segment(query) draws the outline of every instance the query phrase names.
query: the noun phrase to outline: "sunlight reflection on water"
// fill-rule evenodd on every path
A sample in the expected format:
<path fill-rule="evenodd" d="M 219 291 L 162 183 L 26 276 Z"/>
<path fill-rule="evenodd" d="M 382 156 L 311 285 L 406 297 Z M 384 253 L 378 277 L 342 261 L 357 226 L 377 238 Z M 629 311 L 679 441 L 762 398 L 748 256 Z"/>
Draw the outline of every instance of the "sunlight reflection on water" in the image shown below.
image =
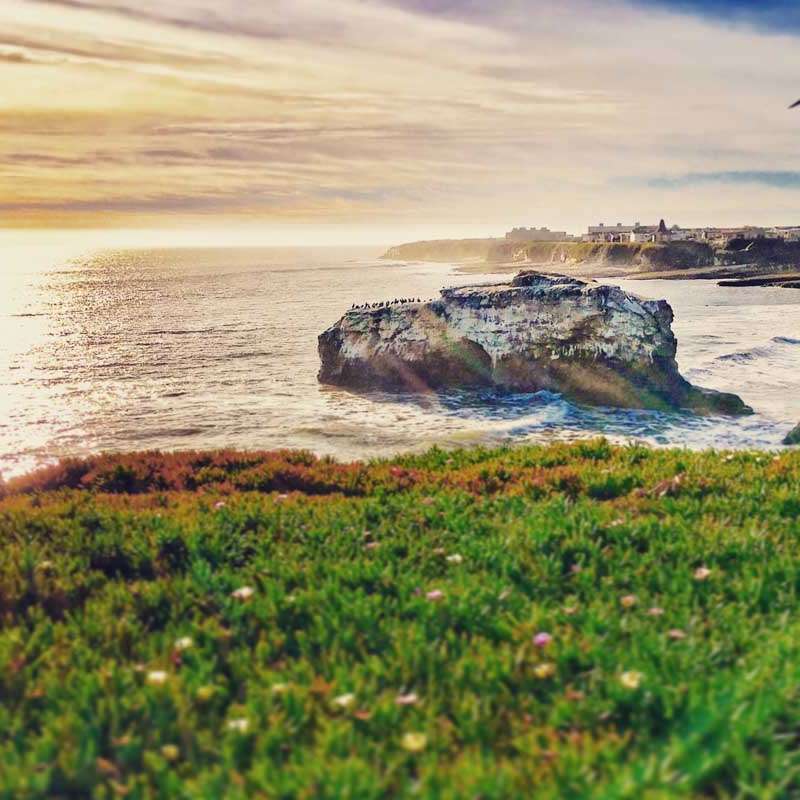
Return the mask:
<path fill-rule="evenodd" d="M 680 367 L 692 382 L 738 393 L 759 412 L 755 417 L 737 420 L 578 407 L 549 394 L 500 396 L 492 393 L 450 393 L 432 397 L 359 395 L 318 385 L 316 337 L 353 303 L 403 296 L 433 297 L 441 286 L 488 281 L 492 276 L 461 276 L 445 265 L 391 263 L 377 260 L 375 252 L 336 250 L 175 250 L 112 251 L 67 263 L 49 262 L 47 267 L 20 257 L 4 266 L 0 316 L 6 336 L 0 337 L 0 471 L 14 474 L 59 456 L 128 449 L 255 448 L 299 447 L 344 458 L 379 456 L 429 446 L 583 437 L 601 432 L 613 439 L 702 447 L 774 447 L 800 417 L 800 292 L 776 289 L 720 289 L 711 282 L 611 281 L 641 295 L 667 298 L 675 308 Z"/>

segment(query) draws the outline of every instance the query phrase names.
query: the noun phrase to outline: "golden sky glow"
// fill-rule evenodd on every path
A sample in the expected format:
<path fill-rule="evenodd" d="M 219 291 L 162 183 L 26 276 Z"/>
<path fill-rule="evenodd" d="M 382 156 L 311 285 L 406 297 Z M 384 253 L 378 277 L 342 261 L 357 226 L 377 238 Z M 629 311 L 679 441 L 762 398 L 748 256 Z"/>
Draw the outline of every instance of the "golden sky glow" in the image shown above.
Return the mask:
<path fill-rule="evenodd" d="M 800 93 L 800 49 L 797 38 L 608 0 L 509 3 L 338 0 L 4 0 L 0 4 L 0 224 L 6 227 L 116 227 L 262 225 L 441 226 L 442 231 L 533 223 L 575 228 L 593 220 L 669 218 L 679 223 L 800 222 L 800 116 L 785 109 Z"/>

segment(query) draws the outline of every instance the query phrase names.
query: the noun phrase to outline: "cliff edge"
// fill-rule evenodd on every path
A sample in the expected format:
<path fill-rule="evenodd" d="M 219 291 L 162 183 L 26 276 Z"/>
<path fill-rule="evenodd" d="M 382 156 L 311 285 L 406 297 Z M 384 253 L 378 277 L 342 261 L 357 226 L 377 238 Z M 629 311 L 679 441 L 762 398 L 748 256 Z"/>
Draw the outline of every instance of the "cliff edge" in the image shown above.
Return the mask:
<path fill-rule="evenodd" d="M 612 276 L 681 278 L 744 278 L 776 275 L 800 269 L 800 243 L 773 239 L 733 240 L 724 247 L 698 241 L 679 241 L 659 243 L 520 242 L 503 239 L 472 239 L 468 240 L 442 240 L 404 244 L 391 248 L 382 258 L 404 261 L 461 262 L 470 271 L 476 271 L 475 261 L 496 272 L 514 271 L 524 265 L 563 270 L 584 277 L 607 277 Z"/>

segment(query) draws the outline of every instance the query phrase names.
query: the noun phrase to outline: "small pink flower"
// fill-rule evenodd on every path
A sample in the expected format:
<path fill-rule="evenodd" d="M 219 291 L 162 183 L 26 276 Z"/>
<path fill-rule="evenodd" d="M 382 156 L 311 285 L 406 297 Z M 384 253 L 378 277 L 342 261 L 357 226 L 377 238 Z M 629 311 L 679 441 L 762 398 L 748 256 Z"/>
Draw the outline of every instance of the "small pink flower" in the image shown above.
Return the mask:
<path fill-rule="evenodd" d="M 627 609 L 631 608 L 635 606 L 637 602 L 636 596 L 631 594 L 622 597 L 620 602 L 623 607 Z"/>
<path fill-rule="evenodd" d="M 552 635 L 546 632 L 540 632 L 534 636 L 533 643 L 536 647 L 541 648 L 545 648 L 551 643 L 553 639 Z"/>
<path fill-rule="evenodd" d="M 219 502 L 215 503 L 214 508 L 218 510 L 224 508 L 227 504 L 223 501 L 217 501 Z"/>
<path fill-rule="evenodd" d="M 439 602 L 444 599 L 445 595 L 441 590 L 432 590 L 425 595 L 428 601 L 435 602 Z"/>
<path fill-rule="evenodd" d="M 669 638 L 674 641 L 679 641 L 685 639 L 687 635 L 683 630 L 679 629 L 673 629 L 668 632 Z"/>
<path fill-rule="evenodd" d="M 663 608 L 657 607 L 652 607 L 647 611 L 648 615 L 654 617 L 658 617 L 663 616 L 664 612 Z"/>
<path fill-rule="evenodd" d="M 369 551 L 375 550 L 379 548 L 379 546 L 380 546 L 378 542 L 369 542 L 365 545 L 365 549 Z"/>

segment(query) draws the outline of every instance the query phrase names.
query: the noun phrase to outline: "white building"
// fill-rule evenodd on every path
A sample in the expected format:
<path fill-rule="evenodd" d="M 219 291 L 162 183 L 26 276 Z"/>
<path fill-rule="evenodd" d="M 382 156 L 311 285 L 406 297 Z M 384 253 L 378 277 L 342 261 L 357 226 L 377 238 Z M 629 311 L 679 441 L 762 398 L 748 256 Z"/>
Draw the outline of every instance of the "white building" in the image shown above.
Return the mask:
<path fill-rule="evenodd" d="M 780 239 L 791 242 L 795 242 L 800 241 L 800 227 L 777 227 L 766 230 L 766 234 L 767 238 Z"/>
<path fill-rule="evenodd" d="M 564 231 L 551 231 L 546 227 L 538 228 L 540 229 L 519 227 L 513 229 L 505 235 L 506 240 L 525 242 L 559 242 L 568 241 L 572 238 Z"/>
<path fill-rule="evenodd" d="M 646 243 L 670 241 L 672 237 L 663 220 L 657 225 L 643 225 L 637 222 L 632 225 L 625 225 L 618 223 L 614 226 L 607 226 L 603 224 L 589 227 L 587 233 L 582 237 L 583 241 L 592 242 L 617 243 Z"/>
<path fill-rule="evenodd" d="M 638 222 L 633 225 L 625 225 L 618 223 L 614 226 L 606 226 L 603 222 L 596 226 L 589 226 L 587 234 L 582 237 L 584 241 L 591 242 L 602 242 L 606 243 L 623 242 L 629 242 L 631 234 L 640 226 Z"/>
<path fill-rule="evenodd" d="M 630 235 L 630 242 L 639 244 L 646 243 L 653 243 L 664 240 L 658 225 L 654 226 L 640 226 L 633 230 Z"/>
<path fill-rule="evenodd" d="M 730 242 L 738 239 L 751 240 L 766 238 L 767 234 L 767 229 L 753 226 L 746 226 L 739 228 L 703 228 L 700 237 L 703 241 L 708 241 L 718 246 L 726 247 Z"/>

